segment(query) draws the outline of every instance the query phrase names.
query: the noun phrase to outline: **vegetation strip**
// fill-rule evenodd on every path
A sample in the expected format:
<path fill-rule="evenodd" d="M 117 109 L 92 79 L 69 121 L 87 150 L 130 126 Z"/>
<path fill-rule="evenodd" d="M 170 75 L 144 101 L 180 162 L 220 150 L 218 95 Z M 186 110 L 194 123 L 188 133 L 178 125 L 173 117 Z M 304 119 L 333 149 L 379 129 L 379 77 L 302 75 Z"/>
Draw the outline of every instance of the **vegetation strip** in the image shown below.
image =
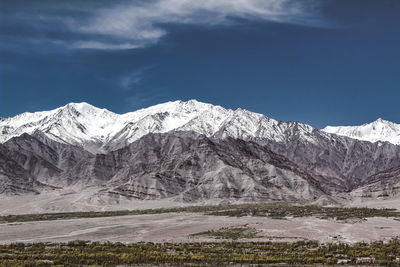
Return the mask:
<path fill-rule="evenodd" d="M 218 230 L 212 230 L 193 234 L 189 235 L 192 237 L 203 236 L 210 237 L 214 237 L 218 239 L 229 239 L 236 240 L 242 238 L 253 238 L 257 237 L 257 231 L 256 229 L 245 226 L 246 227 L 222 228 Z"/>
<path fill-rule="evenodd" d="M 325 219 L 334 219 L 338 220 L 355 219 L 363 219 L 371 217 L 385 217 L 400 218 L 400 212 L 395 209 L 387 209 L 335 207 L 327 207 L 312 205 L 301 205 L 289 203 L 254 203 L 250 204 L 225 205 L 209 206 L 194 206 L 171 208 L 136 210 L 105 211 L 93 212 L 77 212 L 55 213 L 15 215 L 0 216 L 0 222 L 5 223 L 35 221 L 46 221 L 64 219 L 90 218 L 119 216 L 138 215 L 152 214 L 173 213 L 187 212 L 200 213 L 204 213 L 208 215 L 219 216 L 258 216 L 282 219 L 289 217 L 305 217 L 312 216 Z"/>
<path fill-rule="evenodd" d="M 0 266 L 113 266 L 146 264 L 159 266 L 163 264 L 171 266 L 191 264 L 186 266 L 207 266 L 230 266 L 234 264 L 242 264 L 247 265 L 252 264 L 321 265 L 349 264 L 396 266 L 400 266 L 400 239 L 394 239 L 388 242 L 356 243 L 351 245 L 342 243 L 321 244 L 313 241 L 283 242 L 218 242 L 196 243 L 137 243 L 131 244 L 76 241 L 65 243 L 37 243 L 31 244 L 17 243 L 0 246 Z"/>

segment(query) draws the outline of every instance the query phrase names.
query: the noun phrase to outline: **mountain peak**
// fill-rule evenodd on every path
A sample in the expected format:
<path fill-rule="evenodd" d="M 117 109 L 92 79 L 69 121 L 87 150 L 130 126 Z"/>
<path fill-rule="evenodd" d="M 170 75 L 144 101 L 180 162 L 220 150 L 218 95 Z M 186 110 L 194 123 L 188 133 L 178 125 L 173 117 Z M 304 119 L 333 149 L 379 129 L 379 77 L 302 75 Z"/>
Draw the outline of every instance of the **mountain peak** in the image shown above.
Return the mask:
<path fill-rule="evenodd" d="M 67 110 L 74 110 L 79 112 L 80 113 L 92 113 L 101 112 L 114 113 L 104 108 L 99 108 L 90 104 L 86 102 L 74 103 L 76 102 L 71 102 L 60 108 L 58 109 Z"/>
<path fill-rule="evenodd" d="M 381 119 L 383 118 L 378 118 L 378 119 L 371 123 L 369 124 L 381 125 L 394 126 L 398 125 L 397 124 L 387 120 Z"/>
<path fill-rule="evenodd" d="M 321 130 L 323 131 L 335 134 L 366 141 L 375 142 L 379 141 L 388 142 L 398 145 L 400 145 L 400 125 L 383 119 L 379 118 L 371 123 L 367 123 L 359 126 L 328 126 Z"/>
<path fill-rule="evenodd" d="M 92 105 L 87 103 L 87 102 L 72 102 L 67 104 L 63 107 L 66 108 L 75 108 L 79 109 L 86 108 L 97 108 Z"/>

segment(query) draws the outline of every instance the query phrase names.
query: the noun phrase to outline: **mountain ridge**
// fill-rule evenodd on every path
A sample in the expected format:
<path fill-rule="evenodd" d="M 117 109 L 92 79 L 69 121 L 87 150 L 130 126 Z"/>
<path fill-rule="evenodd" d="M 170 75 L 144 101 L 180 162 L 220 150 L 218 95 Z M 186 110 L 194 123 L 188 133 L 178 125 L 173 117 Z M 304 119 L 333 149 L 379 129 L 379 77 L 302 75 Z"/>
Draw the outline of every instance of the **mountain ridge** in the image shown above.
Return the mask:
<path fill-rule="evenodd" d="M 263 115 L 238 108 L 234 110 L 192 100 L 185 102 L 179 101 L 167 102 L 124 114 L 117 114 L 105 109 L 100 109 L 86 103 L 71 103 L 57 109 L 33 113 L 25 113 L 0 121 L 0 143 L 3 143 L 12 137 L 25 133 L 32 133 L 36 130 L 40 130 L 52 139 L 64 143 L 75 145 L 81 145 L 89 151 L 101 153 L 117 149 L 134 141 L 146 134 L 152 132 L 166 132 L 174 130 L 193 130 L 211 136 L 219 131 L 221 127 L 226 127 L 226 134 L 235 137 L 257 137 L 257 124 L 269 124 L 270 128 L 280 123 Z M 240 125 L 235 128 L 235 124 Z"/>
<path fill-rule="evenodd" d="M 269 138 L 279 138 L 279 126 L 292 124 L 301 122 L 288 122 L 278 121 L 259 113 L 255 113 L 241 108 L 234 109 L 226 109 L 221 106 L 208 104 L 193 99 L 185 102 L 180 100 L 167 102 L 123 114 L 118 114 L 103 108 L 98 108 L 85 102 L 77 103 L 69 103 L 56 109 L 31 113 L 27 112 L 11 117 L 0 119 L 0 143 L 3 143 L 12 137 L 25 133 L 32 133 L 36 130 L 40 130 L 53 139 L 65 143 L 76 145 L 81 145 L 93 153 L 102 153 L 120 148 L 116 143 L 122 142 L 126 145 L 146 134 L 152 132 L 166 132 L 174 130 L 193 130 L 209 136 L 220 134 L 220 128 L 225 127 L 228 132 L 223 133 L 232 137 L 245 138 L 264 138 L 270 133 Z M 360 140 L 374 142 L 389 142 L 400 145 L 400 125 L 380 118 L 375 121 L 358 126 L 327 126 L 320 130 L 326 133 L 341 135 Z M 257 123 L 268 127 L 268 133 L 259 133 L 262 129 L 255 127 Z M 309 132 L 316 127 L 301 123 Z M 246 118 L 248 121 L 240 121 L 240 118 Z M 229 129 L 229 125 L 233 125 L 233 129 Z M 64 132 L 69 132 L 68 136 Z"/>

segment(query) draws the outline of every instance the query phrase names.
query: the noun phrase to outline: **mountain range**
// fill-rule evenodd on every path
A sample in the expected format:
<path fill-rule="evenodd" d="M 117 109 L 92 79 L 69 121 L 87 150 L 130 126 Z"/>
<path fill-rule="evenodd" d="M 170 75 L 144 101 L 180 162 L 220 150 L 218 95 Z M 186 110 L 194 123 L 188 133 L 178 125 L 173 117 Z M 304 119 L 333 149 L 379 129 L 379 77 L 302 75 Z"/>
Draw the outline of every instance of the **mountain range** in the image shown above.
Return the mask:
<path fill-rule="evenodd" d="M 141 200 L 168 199 L 181 202 L 192 202 L 208 200 L 249 201 L 306 201 L 324 203 L 343 203 L 357 199 L 392 199 L 400 196 L 400 125 L 379 119 L 372 123 L 360 126 L 328 127 L 321 130 L 298 122 L 282 122 L 242 109 L 230 110 L 222 107 L 191 100 L 168 102 L 121 115 L 83 103 L 72 103 L 50 111 L 20 114 L 14 117 L 0 119 L 0 196 L 16 196 L 54 192 L 71 188 L 76 192 L 91 188 L 95 196 L 106 196 L 115 200 L 137 199 Z"/>

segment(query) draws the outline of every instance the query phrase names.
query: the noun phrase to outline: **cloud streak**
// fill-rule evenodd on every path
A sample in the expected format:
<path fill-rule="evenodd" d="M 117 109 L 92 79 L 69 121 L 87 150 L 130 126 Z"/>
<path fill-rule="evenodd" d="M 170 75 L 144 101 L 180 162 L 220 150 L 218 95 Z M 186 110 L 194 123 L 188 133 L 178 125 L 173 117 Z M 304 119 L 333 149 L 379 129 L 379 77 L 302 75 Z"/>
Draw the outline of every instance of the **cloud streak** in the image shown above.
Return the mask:
<path fill-rule="evenodd" d="M 137 69 L 133 71 L 122 77 L 121 81 L 120 79 L 120 84 L 125 91 L 129 91 L 130 90 L 134 87 L 142 83 L 143 80 L 146 72 L 152 69 L 155 66 L 148 66 L 150 67 L 145 67 Z"/>
<path fill-rule="evenodd" d="M 97 41 L 77 41 L 72 44 L 73 48 L 86 49 L 105 49 L 109 50 L 110 49 L 112 50 L 129 49 L 139 48 L 143 46 L 141 46 L 134 43 L 120 42 L 113 43 Z"/>
<path fill-rule="evenodd" d="M 201 1 L 185 0 L 155 0 L 151 1 L 133 1 L 128 4 L 120 4 L 112 8 L 102 9 L 97 12 L 91 19 L 82 25 L 72 25 L 74 28 L 83 33 L 97 35 L 110 38 L 112 42 L 105 42 L 93 41 L 75 44 L 75 48 L 112 49 L 127 49 L 143 47 L 157 42 L 168 33 L 162 25 L 169 24 L 217 25 L 225 24 L 229 24 L 233 22 L 232 18 L 254 19 L 259 20 L 283 23 L 289 23 L 307 25 L 315 24 L 315 20 L 311 19 L 310 8 L 313 2 L 307 1 L 281 0 L 205 0 Z"/>
<path fill-rule="evenodd" d="M 201 25 L 205 26 L 230 25 L 237 23 L 237 18 L 242 19 L 294 24 L 308 26 L 320 26 L 323 21 L 319 18 L 320 10 L 320 0 L 203 0 L 199 1 L 189 0 L 133 0 L 127 1 L 117 0 L 112 2 L 94 1 L 61 2 L 56 4 L 43 0 L 35 3 L 27 2 L 23 5 L 12 2 L 13 12 L 0 10 L 0 33 L 7 35 L 10 40 L 15 37 L 25 40 L 41 38 L 40 43 L 46 42 L 50 45 L 66 48 L 79 49 L 114 50 L 134 49 L 148 46 L 156 43 L 168 34 L 166 25 Z M 1 24 L 11 28 L 2 28 Z"/>

